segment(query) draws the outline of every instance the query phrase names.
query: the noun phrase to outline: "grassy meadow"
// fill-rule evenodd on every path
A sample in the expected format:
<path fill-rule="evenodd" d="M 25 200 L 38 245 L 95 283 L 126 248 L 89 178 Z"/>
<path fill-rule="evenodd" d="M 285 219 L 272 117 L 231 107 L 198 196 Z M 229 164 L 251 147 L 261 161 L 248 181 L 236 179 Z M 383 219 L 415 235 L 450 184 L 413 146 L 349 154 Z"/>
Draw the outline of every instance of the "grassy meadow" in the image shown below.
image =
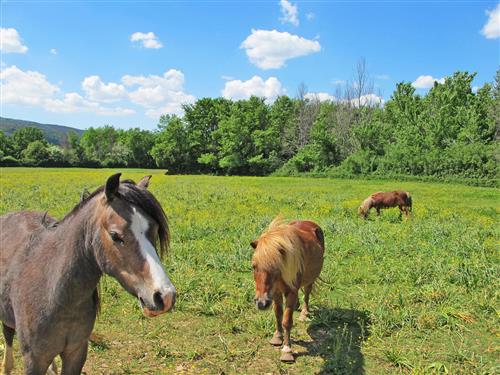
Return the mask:
<path fill-rule="evenodd" d="M 102 311 L 94 329 L 103 340 L 91 346 L 84 370 L 88 374 L 404 374 L 499 374 L 499 225 L 500 194 L 498 189 L 445 184 L 395 181 L 253 177 L 166 176 L 160 171 L 122 170 L 123 177 L 138 180 L 146 174 L 153 174 L 150 189 L 161 202 L 170 220 L 172 243 L 164 264 L 179 293 L 174 313 L 152 319 L 144 318 L 137 302 L 109 277 L 103 278 L 101 287 L 103 299 Z M 326 257 L 321 282 L 311 299 L 312 313 L 308 323 L 296 321 L 292 332 L 293 348 L 296 353 L 296 364 L 280 364 L 279 351 L 267 343 L 274 330 L 273 311 L 258 312 L 252 303 L 254 287 L 250 263 L 252 250 L 249 245 L 279 212 L 289 219 L 310 219 L 319 223 L 325 231 Z M 76 204 L 84 187 L 92 191 L 116 170 L 2 168 L 0 172 L 0 214 L 18 210 L 48 210 L 50 215 L 61 218 Z M 398 209 L 384 210 L 378 219 L 373 211 L 366 222 L 357 217 L 356 208 L 372 191 L 402 189 L 412 192 L 414 207 L 412 220 L 400 220 Z M 16 374 L 22 373 L 21 356 L 16 350 Z"/>

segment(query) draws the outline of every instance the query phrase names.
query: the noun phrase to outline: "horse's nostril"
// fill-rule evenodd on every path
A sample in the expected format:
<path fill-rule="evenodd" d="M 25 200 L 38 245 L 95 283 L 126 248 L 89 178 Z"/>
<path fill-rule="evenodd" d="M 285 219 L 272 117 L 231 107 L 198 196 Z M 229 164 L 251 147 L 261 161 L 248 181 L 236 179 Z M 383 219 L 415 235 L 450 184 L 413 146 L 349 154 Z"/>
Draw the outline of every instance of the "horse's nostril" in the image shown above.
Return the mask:
<path fill-rule="evenodd" d="M 155 304 L 155 307 L 159 310 L 163 310 L 164 308 L 164 303 L 160 292 L 155 292 L 153 296 L 153 300 Z"/>

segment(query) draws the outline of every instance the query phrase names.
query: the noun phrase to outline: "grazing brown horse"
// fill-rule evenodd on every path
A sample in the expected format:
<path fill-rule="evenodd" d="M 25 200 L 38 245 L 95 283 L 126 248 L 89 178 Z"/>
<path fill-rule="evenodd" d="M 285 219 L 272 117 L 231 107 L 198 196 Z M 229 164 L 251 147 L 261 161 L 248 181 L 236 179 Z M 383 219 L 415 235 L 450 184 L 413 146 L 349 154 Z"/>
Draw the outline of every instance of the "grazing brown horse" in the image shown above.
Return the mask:
<path fill-rule="evenodd" d="M 62 375 L 80 374 L 86 358 L 88 342 L 95 321 L 99 300 L 97 287 L 103 273 L 114 276 L 127 291 L 138 298 L 145 315 L 152 317 L 171 310 L 175 302 L 176 290 L 165 273 L 154 245 L 159 239 L 161 255 L 167 250 L 169 239 L 167 219 L 158 201 L 147 189 L 150 176 L 143 178 L 137 185 L 129 180 L 120 182 L 120 174 L 115 174 L 108 179 L 104 187 L 99 188 L 83 200 L 60 222 L 42 213 L 27 211 L 7 214 L 0 217 L 0 318 L 6 343 L 3 364 L 3 373 L 10 374 L 13 367 L 12 345 L 14 334 L 18 334 L 26 374 L 41 375 L 45 373 L 55 357 L 60 354 L 62 361 Z"/>
<path fill-rule="evenodd" d="M 378 216 L 380 216 L 380 210 L 383 208 L 395 207 L 398 206 L 400 210 L 400 216 L 403 212 L 407 218 L 412 210 L 412 199 L 410 193 L 408 192 L 397 190 L 399 191 L 387 192 L 380 192 L 374 193 L 362 202 L 358 209 L 359 215 L 364 218 L 367 218 L 371 208 L 375 208 Z"/>
<path fill-rule="evenodd" d="M 264 233 L 250 245 L 255 249 L 252 260 L 253 273 L 256 285 L 256 294 L 254 300 L 258 309 L 262 310 L 267 309 L 273 302 L 273 307 L 276 318 L 276 330 L 270 343 L 277 346 L 283 345 L 280 360 L 286 362 L 293 362 L 294 358 L 291 347 L 290 333 L 293 323 L 293 312 L 298 304 L 298 290 L 303 287 L 304 295 L 304 303 L 299 320 L 306 320 L 309 312 L 309 298 L 314 283 L 322 270 L 324 251 L 324 237 L 322 229 L 312 221 L 293 221 L 287 224 L 278 216 L 272 222 Z M 285 310 L 283 314 L 283 296 L 285 300 Z"/>

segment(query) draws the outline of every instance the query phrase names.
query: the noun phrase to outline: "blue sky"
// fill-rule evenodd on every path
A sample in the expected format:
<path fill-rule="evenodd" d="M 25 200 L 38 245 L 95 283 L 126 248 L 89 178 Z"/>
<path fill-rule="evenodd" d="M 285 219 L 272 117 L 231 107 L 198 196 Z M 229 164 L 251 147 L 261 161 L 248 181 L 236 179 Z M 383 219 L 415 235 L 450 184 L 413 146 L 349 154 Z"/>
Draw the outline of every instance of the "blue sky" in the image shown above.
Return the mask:
<path fill-rule="evenodd" d="M 356 62 L 363 56 L 374 85 L 375 93 L 385 100 L 389 98 L 397 82 L 411 81 L 423 94 L 433 82 L 460 70 L 478 73 L 473 85 L 479 86 L 492 80 L 499 66 L 500 6 L 497 1 L 295 1 L 158 1 L 154 2 L 96 1 L 89 2 L 49 1 L 5 1 L 1 3 L 2 51 L 1 62 L 2 116 L 85 128 L 109 124 L 124 128 L 135 126 L 154 129 L 161 113 L 182 113 L 181 105 L 203 97 L 224 96 L 238 100 L 253 94 L 267 97 L 270 102 L 280 94 L 296 95 L 298 85 L 303 82 L 311 94 L 316 92 L 321 99 L 333 98 L 337 87 L 353 78 Z"/>

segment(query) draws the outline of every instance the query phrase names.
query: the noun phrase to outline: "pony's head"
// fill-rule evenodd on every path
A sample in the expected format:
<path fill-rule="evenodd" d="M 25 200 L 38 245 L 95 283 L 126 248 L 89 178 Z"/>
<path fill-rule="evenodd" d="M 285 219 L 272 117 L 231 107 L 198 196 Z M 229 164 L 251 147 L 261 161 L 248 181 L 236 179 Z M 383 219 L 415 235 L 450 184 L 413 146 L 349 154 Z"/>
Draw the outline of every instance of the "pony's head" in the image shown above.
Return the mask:
<path fill-rule="evenodd" d="M 373 199 L 370 196 L 369 198 L 365 199 L 358 208 L 358 213 L 360 217 L 365 218 L 366 218 L 370 209 L 371 208 Z"/>
<path fill-rule="evenodd" d="M 159 241 L 160 257 L 166 250 L 169 243 L 169 233 L 166 215 L 158 201 L 147 189 L 151 175 L 144 177 L 137 185 L 129 180 L 120 182 L 120 174 L 116 174 L 108 178 L 105 186 L 92 194 L 87 200 L 95 196 L 98 201 L 98 206 L 95 212 L 98 229 L 95 235 L 99 237 L 93 240 L 101 243 L 97 250 L 96 259 L 102 271 L 116 278 L 127 291 L 139 299 L 142 308 L 145 315 L 151 317 L 159 315 L 172 309 L 175 303 L 176 291 L 164 270 L 155 246 Z"/>
<path fill-rule="evenodd" d="M 292 289 L 297 289 L 295 284 L 298 272 L 302 272 L 303 268 L 303 264 L 302 253 L 300 245 L 300 239 L 297 233 L 297 229 L 284 223 L 281 217 L 277 216 L 272 222 L 266 231 L 256 240 L 251 242 L 254 252 L 252 259 L 252 265 L 254 278 L 256 285 L 256 292 L 254 300 L 258 309 L 266 309 L 271 305 L 273 298 L 273 294 L 278 284 L 282 282 Z"/>

